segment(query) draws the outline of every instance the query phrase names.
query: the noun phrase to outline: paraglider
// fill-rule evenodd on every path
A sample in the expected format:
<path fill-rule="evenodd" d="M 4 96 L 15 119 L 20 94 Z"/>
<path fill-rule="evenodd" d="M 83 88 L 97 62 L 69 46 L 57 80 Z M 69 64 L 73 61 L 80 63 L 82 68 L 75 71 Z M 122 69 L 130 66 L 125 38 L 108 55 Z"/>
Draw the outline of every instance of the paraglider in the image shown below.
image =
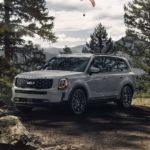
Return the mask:
<path fill-rule="evenodd" d="M 95 6 L 95 0 L 89 0 L 91 3 L 94 8 Z M 79 0 L 82 1 L 84 0 Z"/>
<path fill-rule="evenodd" d="M 95 0 L 90 0 L 90 2 L 91 2 L 93 7 L 95 7 Z"/>
<path fill-rule="evenodd" d="M 91 3 L 94 8 L 95 6 L 95 0 L 89 0 Z M 85 15 L 87 14 L 83 13 L 83 17 L 87 16 Z M 85 0 L 79 0 L 83 2 Z"/>

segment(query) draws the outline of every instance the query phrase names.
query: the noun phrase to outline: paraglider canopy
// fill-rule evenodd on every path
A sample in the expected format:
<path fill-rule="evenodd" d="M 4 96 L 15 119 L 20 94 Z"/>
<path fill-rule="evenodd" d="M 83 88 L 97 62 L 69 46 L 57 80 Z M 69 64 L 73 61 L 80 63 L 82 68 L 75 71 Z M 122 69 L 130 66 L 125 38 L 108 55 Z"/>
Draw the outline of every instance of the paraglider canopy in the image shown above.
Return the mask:
<path fill-rule="evenodd" d="M 94 8 L 95 6 L 95 0 L 89 0 L 91 3 Z M 84 0 L 79 0 L 82 1 Z"/>
<path fill-rule="evenodd" d="M 95 7 L 95 0 L 90 0 L 90 2 L 91 2 L 93 7 Z"/>

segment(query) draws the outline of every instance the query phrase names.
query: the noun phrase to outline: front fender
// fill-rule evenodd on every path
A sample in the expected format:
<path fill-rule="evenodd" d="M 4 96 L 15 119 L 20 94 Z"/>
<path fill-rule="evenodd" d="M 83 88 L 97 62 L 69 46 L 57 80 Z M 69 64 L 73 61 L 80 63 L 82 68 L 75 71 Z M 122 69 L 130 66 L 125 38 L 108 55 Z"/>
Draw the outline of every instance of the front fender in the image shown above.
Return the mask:
<path fill-rule="evenodd" d="M 66 99 L 69 100 L 72 93 L 75 89 L 80 88 L 84 90 L 86 94 L 88 100 L 91 96 L 90 89 L 89 88 L 86 82 L 85 82 L 81 80 L 78 80 L 74 82 L 70 85 L 72 86 L 69 86 L 67 91 L 66 94 Z"/>

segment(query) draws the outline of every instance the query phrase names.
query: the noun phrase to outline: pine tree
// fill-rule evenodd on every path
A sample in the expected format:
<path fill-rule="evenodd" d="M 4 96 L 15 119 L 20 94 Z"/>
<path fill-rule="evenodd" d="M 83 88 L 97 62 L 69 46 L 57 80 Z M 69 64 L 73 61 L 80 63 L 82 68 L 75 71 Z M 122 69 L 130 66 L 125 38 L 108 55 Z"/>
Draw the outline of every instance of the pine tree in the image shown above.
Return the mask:
<path fill-rule="evenodd" d="M 34 37 L 35 34 L 39 35 L 40 37 L 49 41 L 55 42 L 56 38 L 53 32 L 52 33 L 53 26 L 53 22 L 54 18 L 52 16 L 48 16 L 48 12 L 46 8 L 46 4 L 45 0 L 4 0 L 4 3 L 0 3 L 0 46 L 2 46 L 5 51 L 5 57 L 6 57 L 8 61 L 14 56 L 14 51 L 16 47 L 22 47 L 26 44 L 24 38 L 23 40 L 23 36 L 29 36 Z"/>
<path fill-rule="evenodd" d="M 26 71 L 35 70 L 38 66 L 42 66 L 45 62 L 46 58 L 45 54 L 43 53 L 43 49 L 40 49 L 39 45 L 35 45 L 30 41 L 26 44 L 25 44 L 23 48 L 17 48 L 15 52 L 18 55 L 14 57 L 14 62 L 15 62 L 14 64 L 18 70 L 22 71 Z"/>
<path fill-rule="evenodd" d="M 89 53 L 90 52 L 86 46 L 82 48 L 82 53 Z"/>
<path fill-rule="evenodd" d="M 64 47 L 62 52 L 59 53 L 61 54 L 71 54 L 72 52 L 70 47 L 66 46 Z"/>
<path fill-rule="evenodd" d="M 42 49 L 41 50 L 39 46 L 35 45 L 30 41 L 26 41 L 24 40 L 24 36 L 29 36 L 33 37 L 36 35 L 51 42 L 55 42 L 56 38 L 53 32 L 52 31 L 54 25 L 53 24 L 54 17 L 48 15 L 48 11 L 46 8 L 46 4 L 45 0 L 5 0 L 2 2 L 0 2 L 0 49 L 4 50 L 5 56 L 5 58 L 0 58 L 0 88 L 2 93 L 6 93 L 10 92 L 10 88 L 12 84 L 12 80 L 17 73 L 22 71 L 26 71 L 33 70 L 38 66 L 44 63 L 45 59 L 45 56 Z"/>
<path fill-rule="evenodd" d="M 128 5 L 125 5 L 124 8 L 125 11 L 124 18 L 126 26 L 140 38 L 150 42 L 150 0 L 133 0 L 133 2 L 129 2 Z"/>
<path fill-rule="evenodd" d="M 84 51 L 87 52 L 87 50 L 92 53 L 106 53 L 108 54 L 113 53 L 114 49 L 113 44 L 113 42 L 111 38 L 108 38 L 108 35 L 106 30 L 104 26 L 100 23 L 95 29 L 93 34 L 90 35 L 90 39 L 91 38 L 89 42 L 86 43 L 86 48 L 83 49 L 83 53 Z"/>
<path fill-rule="evenodd" d="M 5 95 L 10 96 L 12 84 L 12 82 L 14 78 L 14 77 L 18 72 L 15 66 L 9 63 L 6 59 L 1 56 L 0 57 L 0 96 L 3 95 Z"/>
<path fill-rule="evenodd" d="M 127 36 L 128 35 L 130 35 L 131 38 L 135 39 L 133 42 L 133 49 L 134 53 L 130 52 L 130 55 L 133 57 L 135 66 L 144 70 L 145 71 L 145 75 L 143 77 L 144 83 L 146 87 L 150 87 L 150 0 L 134 0 L 134 1 L 129 3 L 124 7 L 125 11 L 124 20 L 125 18 L 125 23 L 128 28 Z"/>

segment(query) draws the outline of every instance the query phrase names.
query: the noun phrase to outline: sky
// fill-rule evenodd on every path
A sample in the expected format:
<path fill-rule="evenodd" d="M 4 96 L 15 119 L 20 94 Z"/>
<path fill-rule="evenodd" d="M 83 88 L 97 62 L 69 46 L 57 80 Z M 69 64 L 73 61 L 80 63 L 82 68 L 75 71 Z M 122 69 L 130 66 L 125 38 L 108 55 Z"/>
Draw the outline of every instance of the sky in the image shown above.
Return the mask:
<path fill-rule="evenodd" d="M 93 8 L 89 0 L 46 0 L 48 9 L 49 9 L 49 15 L 53 15 L 55 17 L 54 26 L 55 24 L 54 30 L 58 38 L 57 43 L 53 44 L 48 44 L 50 43 L 45 42 L 45 44 L 43 43 L 45 47 L 52 46 L 59 47 L 63 47 L 66 45 L 70 47 L 78 45 L 81 45 L 86 43 L 86 41 L 89 41 L 90 34 L 92 34 L 94 30 L 95 27 L 100 23 L 102 23 L 106 28 L 108 33 L 112 38 L 115 41 L 119 39 L 123 36 L 125 35 L 125 28 L 123 16 L 124 16 L 124 4 L 128 4 L 127 3 L 132 0 L 95 0 L 96 4 L 97 5 Z M 85 13 L 85 17 L 83 17 L 84 12 Z"/>
<path fill-rule="evenodd" d="M 51 15 L 55 17 L 54 24 L 54 28 L 53 30 L 58 38 L 57 43 L 52 43 L 41 39 L 37 36 L 36 35 L 34 39 L 32 38 L 27 37 L 24 39 L 31 40 L 35 43 L 41 45 L 41 47 L 45 48 L 52 47 L 59 47 L 63 48 L 66 45 L 70 47 L 72 47 L 78 45 L 82 45 L 86 43 L 86 41 L 89 41 L 90 34 L 92 34 L 94 30 L 95 27 L 100 23 L 105 26 L 108 33 L 112 38 L 115 41 L 119 39 L 125 35 L 125 28 L 123 16 L 124 14 L 124 8 L 123 10 L 124 5 L 133 0 L 95 0 L 96 4 L 97 5 L 93 8 L 89 0 L 46 0 L 47 6 L 49 13 L 50 17 Z M 85 12 L 85 18 L 83 15 Z"/>

